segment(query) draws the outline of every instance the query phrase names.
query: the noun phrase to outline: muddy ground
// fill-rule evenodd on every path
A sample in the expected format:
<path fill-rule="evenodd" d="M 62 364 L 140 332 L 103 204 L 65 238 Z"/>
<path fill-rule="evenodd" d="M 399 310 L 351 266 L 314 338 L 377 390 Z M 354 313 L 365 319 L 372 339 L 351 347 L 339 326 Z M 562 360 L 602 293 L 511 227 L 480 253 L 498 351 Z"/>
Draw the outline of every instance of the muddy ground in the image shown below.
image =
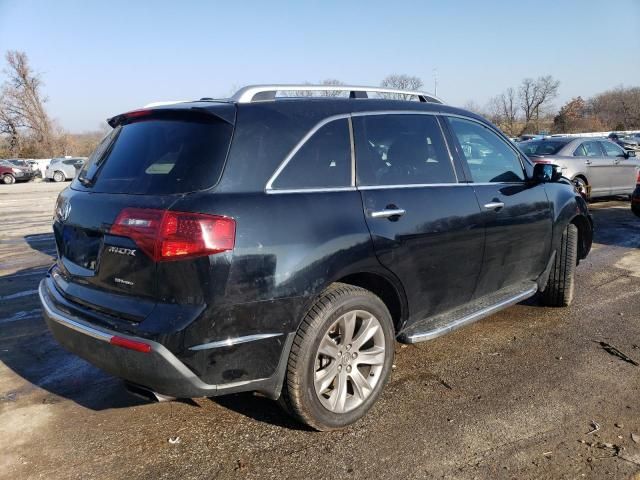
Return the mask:
<path fill-rule="evenodd" d="M 633 441 L 632 434 L 640 435 L 640 368 L 606 352 L 598 342 L 605 341 L 640 363 L 640 220 L 630 213 L 628 201 L 605 201 L 592 205 L 597 230 L 593 252 L 579 267 L 575 303 L 568 309 L 543 308 L 532 299 L 436 341 L 410 346 L 397 345 L 396 369 L 381 399 L 366 418 L 347 430 L 330 433 L 314 433 L 289 420 L 272 401 L 247 394 L 188 402 L 148 403 L 128 394 L 120 382 L 61 349 L 48 332 L 41 317 L 35 290 L 55 254 L 50 224 L 55 197 L 64 185 L 42 183 L 0 186 L 0 479 L 48 478 L 187 478 L 191 479 L 290 478 L 390 479 L 413 478 L 607 478 L 628 479 L 640 472 L 640 444 Z M 597 423 L 599 430 L 587 435 Z"/>

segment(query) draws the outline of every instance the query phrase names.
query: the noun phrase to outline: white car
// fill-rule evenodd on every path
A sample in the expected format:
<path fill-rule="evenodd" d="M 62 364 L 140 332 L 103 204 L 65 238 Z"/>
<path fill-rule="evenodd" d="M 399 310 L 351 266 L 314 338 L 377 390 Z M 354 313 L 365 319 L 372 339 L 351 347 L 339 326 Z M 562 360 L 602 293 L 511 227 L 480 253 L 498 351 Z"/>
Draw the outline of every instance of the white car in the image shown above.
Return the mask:
<path fill-rule="evenodd" d="M 67 180 L 72 180 L 83 166 L 87 158 L 73 157 L 66 157 L 62 158 L 53 158 L 45 170 L 45 178 L 57 182 L 61 182 Z"/>
<path fill-rule="evenodd" d="M 559 165 L 562 169 L 564 176 L 574 181 L 581 192 L 589 198 L 603 197 L 615 195 L 631 195 L 635 189 L 640 163 L 635 151 L 626 151 L 615 143 L 605 139 L 593 138 L 560 138 L 554 137 L 540 140 L 536 140 L 520 143 L 519 147 L 534 163 L 551 163 Z"/>

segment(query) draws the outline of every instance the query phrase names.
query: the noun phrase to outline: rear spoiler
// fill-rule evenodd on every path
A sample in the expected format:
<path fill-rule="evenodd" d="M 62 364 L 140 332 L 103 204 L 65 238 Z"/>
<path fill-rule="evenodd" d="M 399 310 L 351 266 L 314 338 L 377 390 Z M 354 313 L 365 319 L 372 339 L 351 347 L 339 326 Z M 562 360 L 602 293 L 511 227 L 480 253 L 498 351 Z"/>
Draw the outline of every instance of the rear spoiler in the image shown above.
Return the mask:
<path fill-rule="evenodd" d="M 214 117 L 231 125 L 235 125 L 236 110 L 235 105 L 230 103 L 217 103 L 213 105 L 184 107 L 186 106 L 175 104 L 152 108 L 144 108 L 131 111 L 120 114 L 107 119 L 107 123 L 113 128 L 139 118 L 150 117 L 178 117 L 183 115 L 187 116 L 192 114 L 209 116 Z"/>

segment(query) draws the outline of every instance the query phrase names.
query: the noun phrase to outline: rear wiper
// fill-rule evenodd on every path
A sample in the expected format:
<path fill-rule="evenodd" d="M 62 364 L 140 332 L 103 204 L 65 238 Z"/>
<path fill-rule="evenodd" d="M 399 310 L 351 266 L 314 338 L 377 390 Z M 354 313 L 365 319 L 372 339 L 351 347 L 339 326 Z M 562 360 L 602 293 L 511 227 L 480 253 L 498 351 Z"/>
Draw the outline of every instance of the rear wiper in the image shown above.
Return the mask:
<path fill-rule="evenodd" d="M 93 186 L 94 182 L 94 179 L 90 179 L 79 175 L 78 180 L 82 185 L 86 187 L 90 187 Z"/>

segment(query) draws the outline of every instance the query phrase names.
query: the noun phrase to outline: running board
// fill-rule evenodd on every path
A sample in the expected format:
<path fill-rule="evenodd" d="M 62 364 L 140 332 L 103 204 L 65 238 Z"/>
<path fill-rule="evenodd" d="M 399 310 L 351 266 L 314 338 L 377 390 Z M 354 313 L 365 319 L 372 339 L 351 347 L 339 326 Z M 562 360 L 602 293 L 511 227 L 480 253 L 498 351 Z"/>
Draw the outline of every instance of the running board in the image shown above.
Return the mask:
<path fill-rule="evenodd" d="M 511 287 L 473 301 L 459 308 L 427 318 L 412 325 L 400 333 L 398 341 L 411 344 L 434 339 L 477 321 L 529 298 L 536 294 L 538 288 L 536 282 L 528 282 L 515 287 Z"/>

